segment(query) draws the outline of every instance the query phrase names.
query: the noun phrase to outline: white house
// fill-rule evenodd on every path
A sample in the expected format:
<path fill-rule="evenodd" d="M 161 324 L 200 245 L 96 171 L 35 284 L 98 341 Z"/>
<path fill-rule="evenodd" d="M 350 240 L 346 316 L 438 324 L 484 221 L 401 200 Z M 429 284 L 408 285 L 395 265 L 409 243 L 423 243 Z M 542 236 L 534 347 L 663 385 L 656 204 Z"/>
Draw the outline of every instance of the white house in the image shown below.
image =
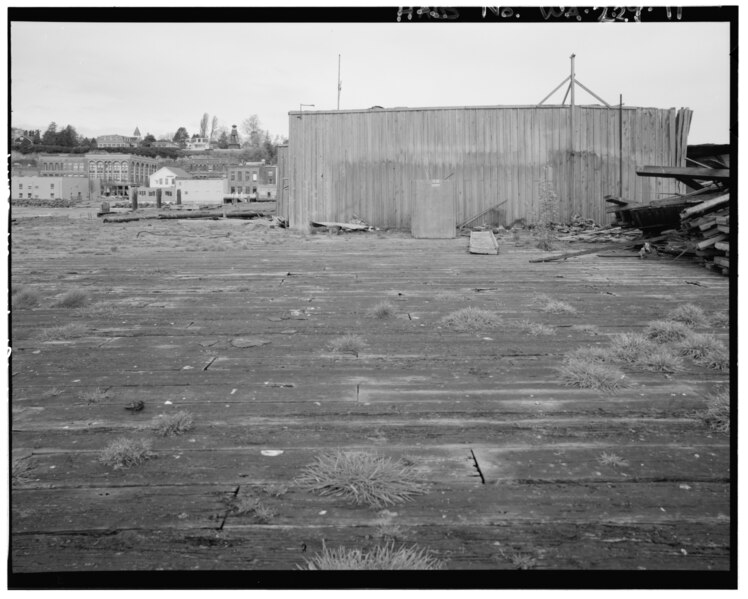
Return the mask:
<path fill-rule="evenodd" d="M 149 186 L 153 188 L 158 188 L 173 187 L 177 177 L 187 179 L 191 179 L 192 175 L 181 168 L 170 166 L 166 166 L 159 169 L 149 177 Z"/>
<path fill-rule="evenodd" d="M 210 145 L 208 137 L 195 137 L 191 139 L 185 140 L 186 145 L 185 150 L 188 151 L 205 151 L 210 150 Z"/>
<path fill-rule="evenodd" d="M 182 205 L 199 205 L 220 204 L 224 204 L 224 197 L 227 193 L 227 182 L 225 178 L 202 179 L 186 179 L 178 178 L 175 183 L 176 193 Z"/>

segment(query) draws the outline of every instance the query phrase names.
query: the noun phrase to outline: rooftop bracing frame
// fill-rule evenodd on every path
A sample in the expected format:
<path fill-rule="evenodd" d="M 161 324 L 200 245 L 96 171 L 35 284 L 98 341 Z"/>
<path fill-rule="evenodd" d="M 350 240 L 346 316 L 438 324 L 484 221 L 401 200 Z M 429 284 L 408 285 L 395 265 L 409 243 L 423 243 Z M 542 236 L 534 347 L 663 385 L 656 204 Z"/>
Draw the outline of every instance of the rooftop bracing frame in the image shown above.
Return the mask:
<path fill-rule="evenodd" d="M 538 104 L 539 107 L 568 81 L 569 85 L 563 98 L 562 105 L 565 105 L 567 97 L 570 97 L 570 103 L 572 107 L 575 105 L 575 86 L 578 85 L 584 90 L 601 102 L 607 107 L 611 107 L 610 105 L 588 88 L 581 83 L 575 76 L 575 66 L 574 64 L 575 54 L 570 55 L 571 65 L 571 71 L 569 75 L 544 98 Z"/>

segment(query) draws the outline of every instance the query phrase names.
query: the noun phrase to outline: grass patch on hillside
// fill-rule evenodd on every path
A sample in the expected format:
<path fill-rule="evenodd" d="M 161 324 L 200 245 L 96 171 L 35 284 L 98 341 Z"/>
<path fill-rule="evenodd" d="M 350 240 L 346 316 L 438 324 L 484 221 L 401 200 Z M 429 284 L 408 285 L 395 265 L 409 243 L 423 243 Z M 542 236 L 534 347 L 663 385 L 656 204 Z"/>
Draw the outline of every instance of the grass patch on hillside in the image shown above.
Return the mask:
<path fill-rule="evenodd" d="M 441 319 L 441 323 L 457 331 L 478 331 L 486 329 L 495 328 L 502 324 L 502 319 L 495 312 L 473 307 L 466 307 L 451 313 Z"/>
<path fill-rule="evenodd" d="M 114 469 L 126 469 L 140 465 L 152 457 L 150 450 L 150 444 L 145 441 L 137 439 L 120 438 L 113 441 L 101 452 L 99 459 L 100 462 Z"/>
<path fill-rule="evenodd" d="M 619 389 L 627 386 L 624 373 L 615 366 L 599 362 L 590 362 L 586 360 L 572 357 L 566 359 L 563 365 L 558 369 L 561 375 L 561 379 L 565 385 L 588 389 L 593 389 L 608 392 L 614 392 Z"/>
<path fill-rule="evenodd" d="M 318 456 L 316 462 L 304 468 L 295 482 L 300 488 L 322 496 L 338 497 L 357 505 L 365 505 L 380 508 L 412 500 L 413 496 L 428 493 L 428 484 L 419 481 L 415 469 L 401 461 L 363 452 L 338 452 Z"/>
<path fill-rule="evenodd" d="M 61 296 L 63 297 L 54 304 L 54 307 L 64 308 L 66 309 L 81 308 L 89 302 L 87 294 L 85 292 L 78 290 L 73 290 Z"/>
<path fill-rule="evenodd" d="M 433 557 L 428 550 L 414 546 L 402 546 L 396 549 L 394 543 L 387 543 L 375 547 L 367 551 L 359 549 L 348 549 L 341 547 L 330 549 L 323 545 L 323 550 L 308 560 L 305 566 L 299 569 L 306 570 L 437 570 L 445 568 L 443 562 Z"/>
<path fill-rule="evenodd" d="M 162 414 L 156 417 L 153 424 L 153 428 L 159 435 L 168 436 L 180 435 L 190 430 L 194 427 L 194 419 L 192 413 L 185 411 L 180 411 L 172 414 Z"/>
<path fill-rule="evenodd" d="M 358 357 L 359 354 L 367 345 L 363 337 L 355 334 L 347 334 L 335 338 L 330 341 L 329 346 L 330 350 L 337 353 L 351 353 Z"/>

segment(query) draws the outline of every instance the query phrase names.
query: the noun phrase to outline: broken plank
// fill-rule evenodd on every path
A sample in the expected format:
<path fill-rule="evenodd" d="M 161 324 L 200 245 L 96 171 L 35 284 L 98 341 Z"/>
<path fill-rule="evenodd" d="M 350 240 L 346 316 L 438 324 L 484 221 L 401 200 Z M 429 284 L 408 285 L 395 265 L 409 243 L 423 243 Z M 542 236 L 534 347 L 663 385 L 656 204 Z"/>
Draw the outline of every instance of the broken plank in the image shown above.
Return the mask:
<path fill-rule="evenodd" d="M 532 259 L 528 262 L 533 263 L 547 262 L 561 260 L 565 260 L 568 258 L 615 249 L 624 249 L 633 247 L 647 243 L 654 243 L 666 239 L 667 235 L 661 235 L 649 238 L 640 238 L 630 242 L 604 246 L 593 249 L 570 252 L 558 255 L 535 259 Z"/>
<path fill-rule="evenodd" d="M 729 202 L 730 198 L 730 193 L 728 192 L 710 200 L 701 203 L 682 210 L 680 214 L 681 219 L 686 219 L 695 215 L 699 215 L 712 210 Z"/>
<path fill-rule="evenodd" d="M 474 254 L 488 254 L 495 255 L 499 253 L 499 245 L 492 231 L 471 231 L 470 236 L 469 253 Z"/>

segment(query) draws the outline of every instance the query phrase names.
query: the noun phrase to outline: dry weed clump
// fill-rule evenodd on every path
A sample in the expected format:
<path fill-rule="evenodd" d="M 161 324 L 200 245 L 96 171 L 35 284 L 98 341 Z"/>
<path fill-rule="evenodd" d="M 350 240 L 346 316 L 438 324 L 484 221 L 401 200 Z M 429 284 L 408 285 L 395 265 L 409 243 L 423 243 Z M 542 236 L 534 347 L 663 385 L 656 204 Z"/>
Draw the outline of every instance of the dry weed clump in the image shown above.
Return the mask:
<path fill-rule="evenodd" d="M 29 474 L 33 467 L 29 460 L 25 458 L 12 461 L 11 472 L 11 486 L 13 487 L 20 486 L 32 480 Z"/>
<path fill-rule="evenodd" d="M 629 462 L 616 454 L 612 453 L 603 452 L 598 458 L 598 462 L 603 465 L 607 465 L 615 467 L 624 467 L 629 465 Z"/>
<path fill-rule="evenodd" d="M 369 316 L 378 319 L 387 319 L 393 317 L 395 312 L 395 308 L 393 304 L 387 301 L 383 301 L 378 303 L 369 310 L 368 313 Z"/>
<path fill-rule="evenodd" d="M 640 360 L 643 355 L 652 351 L 658 346 L 643 334 L 635 333 L 623 333 L 614 336 L 611 340 L 611 353 L 616 359 L 626 363 L 633 364 Z"/>
<path fill-rule="evenodd" d="M 567 361 L 577 360 L 595 363 L 602 363 L 614 361 L 614 355 L 611 349 L 594 345 L 592 346 L 584 346 L 576 349 L 564 356 Z"/>
<path fill-rule="evenodd" d="M 97 404 L 106 399 L 110 397 L 109 393 L 100 389 L 102 388 L 96 387 L 97 388 L 87 391 L 81 392 L 79 395 L 80 399 L 85 401 L 90 404 Z"/>
<path fill-rule="evenodd" d="M 380 508 L 411 500 L 413 496 L 428 493 L 427 483 L 419 482 L 415 469 L 401 461 L 362 452 L 337 452 L 318 456 L 316 462 L 305 467 L 295 482 L 299 487 L 322 496 L 340 497 L 354 504 Z"/>
<path fill-rule="evenodd" d="M 636 360 L 635 365 L 649 371 L 662 372 L 676 372 L 683 369 L 683 361 L 668 345 L 658 345 L 652 350 L 643 354 Z"/>
<path fill-rule="evenodd" d="M 254 497 L 245 495 L 236 500 L 231 507 L 231 513 L 238 515 L 250 515 L 259 523 L 263 524 L 267 523 L 278 514 L 258 499 Z"/>
<path fill-rule="evenodd" d="M 338 353 L 350 353 L 358 357 L 359 354 L 367 345 L 364 339 L 360 335 L 352 334 L 348 334 L 332 339 L 329 344 L 331 351 Z"/>
<path fill-rule="evenodd" d="M 650 339 L 657 343 L 676 343 L 683 340 L 693 333 L 691 328 L 682 322 L 667 320 L 658 320 L 649 322 L 644 334 Z"/>
<path fill-rule="evenodd" d="M 125 469 L 142 464 L 152 457 L 150 450 L 150 444 L 145 441 L 137 439 L 120 438 L 115 440 L 102 451 L 100 456 L 99 461 L 106 465 L 115 469 Z"/>
<path fill-rule="evenodd" d="M 77 323 L 69 323 L 69 324 L 51 327 L 43 329 L 37 334 L 36 338 L 40 341 L 46 342 L 51 341 L 66 340 L 80 337 L 85 333 L 86 328 L 83 324 Z"/>
<path fill-rule="evenodd" d="M 544 294 L 539 294 L 534 299 L 534 303 L 538 304 L 541 310 L 548 313 L 559 314 L 576 314 L 577 312 L 576 308 L 566 302 L 561 301 Z"/>
<path fill-rule="evenodd" d="M 13 309 L 31 309 L 37 307 L 40 302 L 39 294 L 32 290 L 25 288 L 19 288 L 21 289 L 14 290 L 11 295 L 11 304 Z"/>
<path fill-rule="evenodd" d="M 700 415 L 701 420 L 711 429 L 717 432 L 728 433 L 730 429 L 730 404 L 729 389 L 725 388 L 721 388 L 707 396 L 707 408 Z"/>
<path fill-rule="evenodd" d="M 569 358 L 559 369 L 562 380 L 566 385 L 609 392 L 614 392 L 623 387 L 627 386 L 624 373 L 615 366 L 599 362 L 591 362 L 577 358 Z"/>
<path fill-rule="evenodd" d="M 709 318 L 702 308 L 696 305 L 688 303 L 689 304 L 682 304 L 667 314 L 666 320 L 681 322 L 690 327 L 704 327 L 709 326 L 710 322 Z"/>
<path fill-rule="evenodd" d="M 54 304 L 54 307 L 67 308 L 65 309 L 81 308 L 88 303 L 88 297 L 85 292 L 78 290 L 73 290 L 63 295 L 63 297 Z"/>
<path fill-rule="evenodd" d="M 441 319 L 443 324 L 457 331 L 478 331 L 490 328 L 496 328 L 502 324 L 502 319 L 494 312 L 472 307 L 466 307 L 451 313 Z"/>
<path fill-rule="evenodd" d="M 163 436 L 169 436 L 180 435 L 190 430 L 194 427 L 194 419 L 192 413 L 185 411 L 181 411 L 171 414 L 162 414 L 156 417 L 154 421 L 153 427 L 156 432 Z"/>
<path fill-rule="evenodd" d="M 104 317 L 111 317 L 117 314 L 118 310 L 114 305 L 108 302 L 96 302 L 96 303 L 84 306 L 75 310 L 76 316 L 87 317 L 93 317 L 97 316 Z"/>
<path fill-rule="evenodd" d="M 678 352 L 682 355 L 690 358 L 700 365 L 719 370 L 729 370 L 729 352 L 726 346 L 712 334 L 691 333 L 675 346 Z"/>
<path fill-rule="evenodd" d="M 537 323 L 526 320 L 522 320 L 517 323 L 518 328 L 522 331 L 532 336 L 540 336 L 555 335 L 557 330 L 553 327 L 542 323 Z"/>
<path fill-rule="evenodd" d="M 730 317 L 728 312 L 717 312 L 712 315 L 711 322 L 710 324 L 715 327 L 719 327 L 721 328 L 728 327 L 730 323 Z"/>
<path fill-rule="evenodd" d="M 306 567 L 299 567 L 300 569 L 313 570 L 437 570 L 445 568 L 443 562 L 433 557 L 429 551 L 415 546 L 402 546 L 396 549 L 393 542 L 376 546 L 367 552 L 360 549 L 348 549 L 341 547 L 334 549 L 329 549 L 323 544 L 322 552 L 313 556 L 311 560 L 307 560 Z"/>

